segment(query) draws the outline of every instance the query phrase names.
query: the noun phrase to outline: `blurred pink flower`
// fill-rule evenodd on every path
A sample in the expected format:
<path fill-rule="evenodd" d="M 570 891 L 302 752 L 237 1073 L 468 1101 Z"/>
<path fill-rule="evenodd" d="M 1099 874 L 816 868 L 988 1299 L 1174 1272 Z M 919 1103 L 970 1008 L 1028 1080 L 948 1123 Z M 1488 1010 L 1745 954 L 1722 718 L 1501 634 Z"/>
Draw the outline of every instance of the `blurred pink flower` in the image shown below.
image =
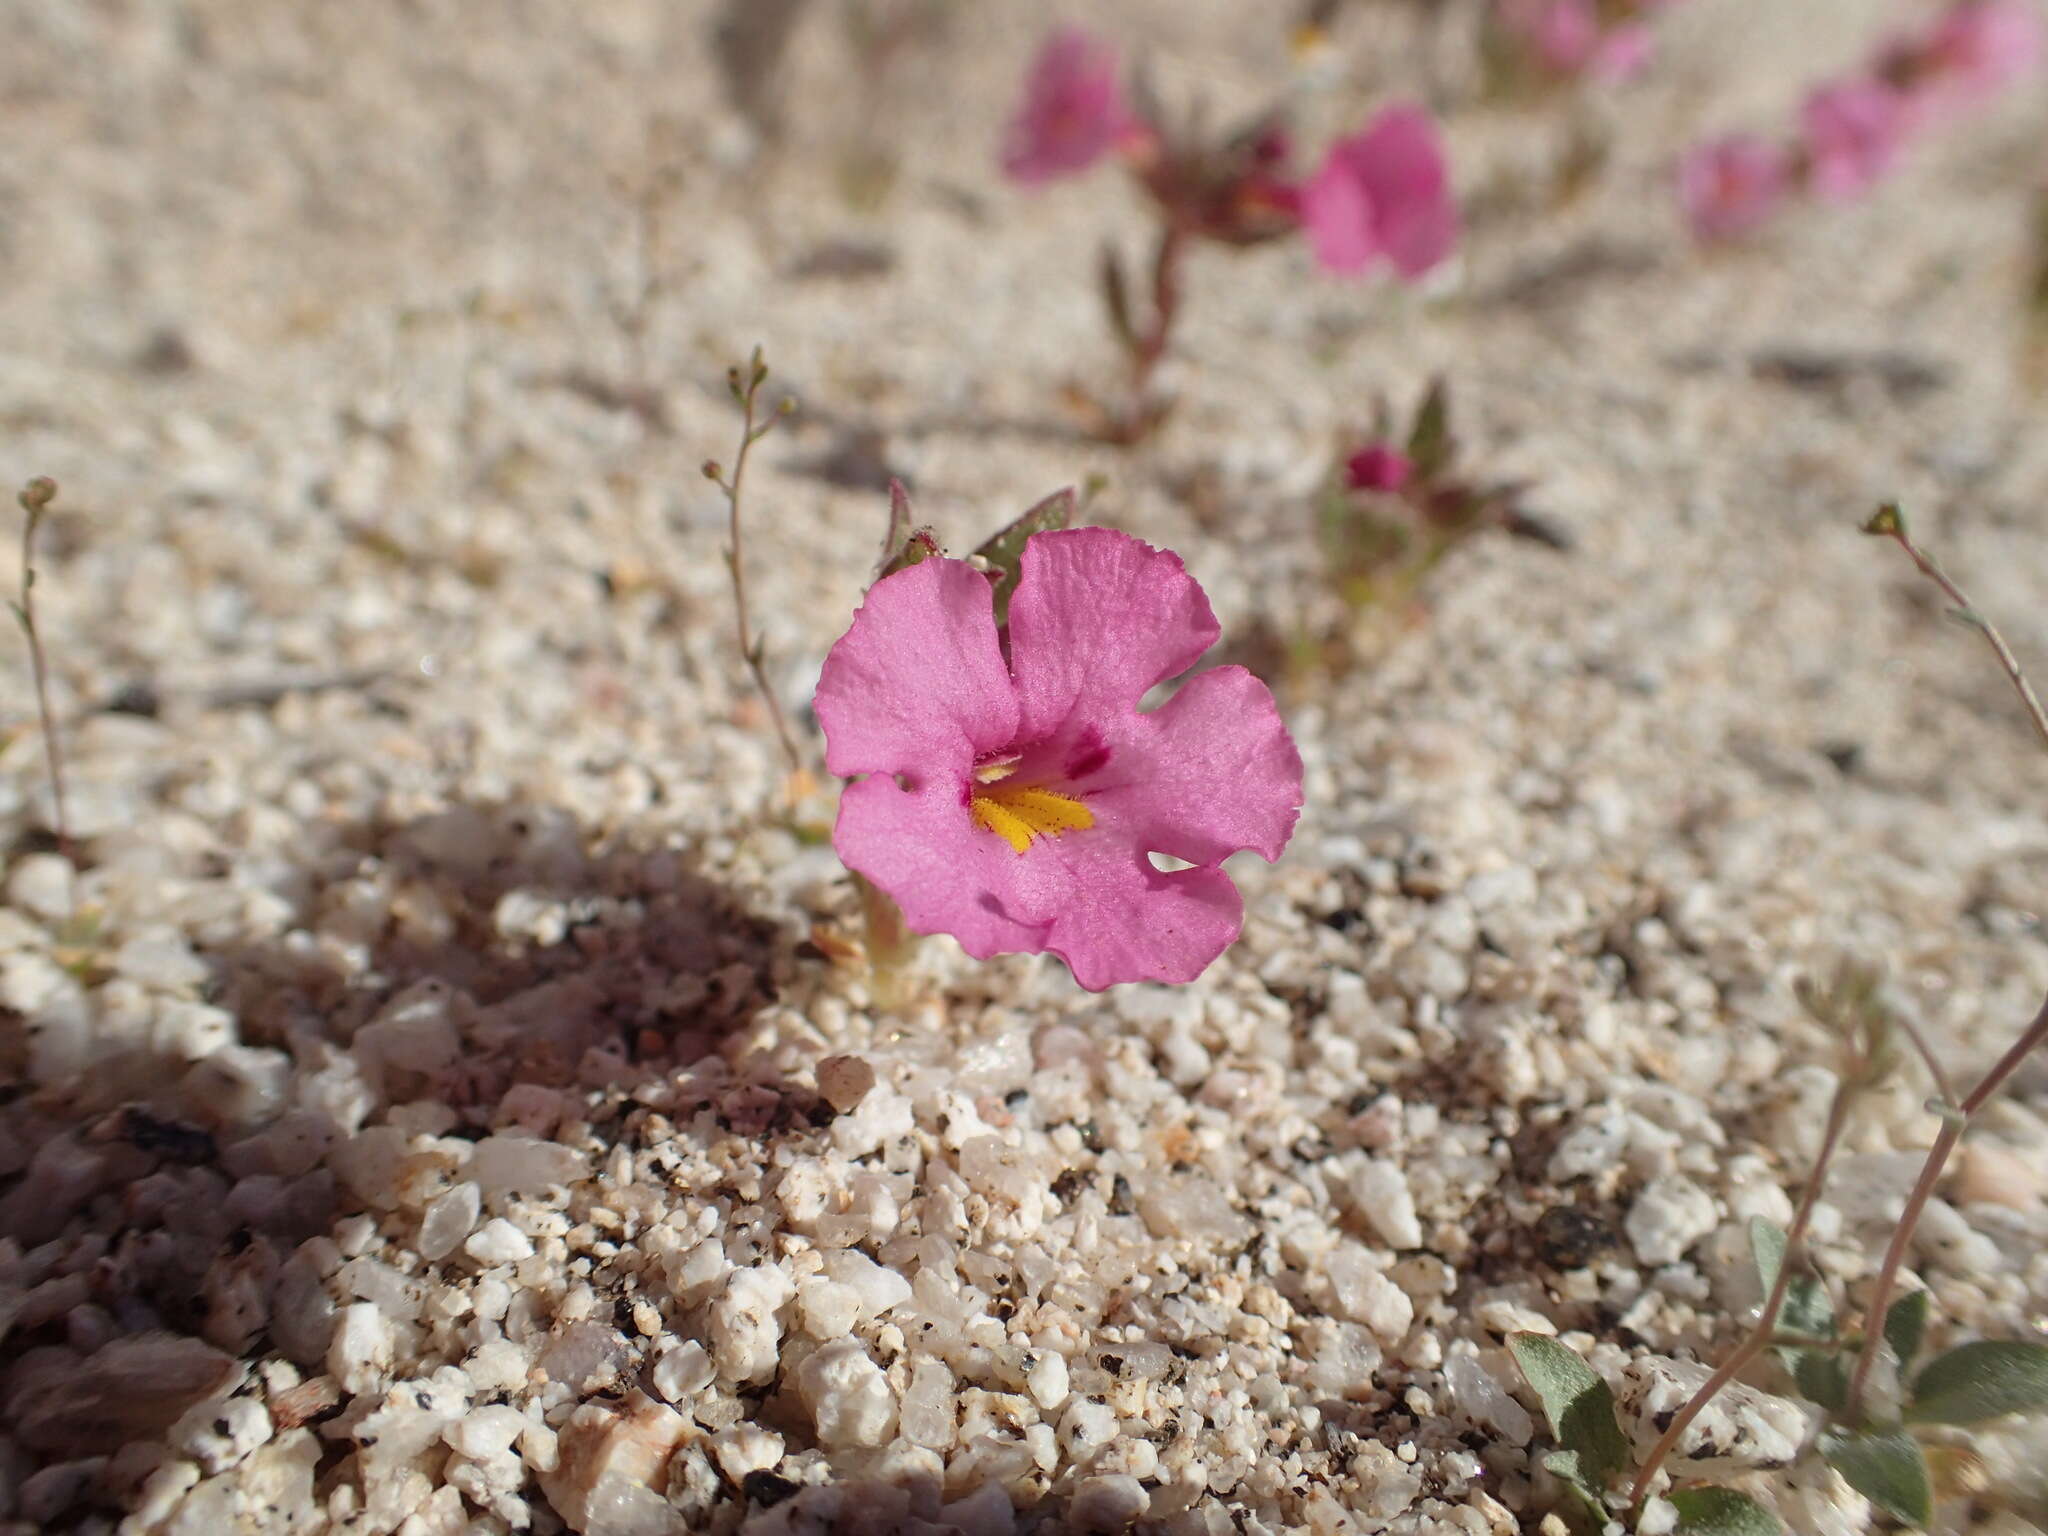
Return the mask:
<path fill-rule="evenodd" d="M 1819 88 L 1808 97 L 1801 111 L 1802 135 L 1807 158 L 1809 188 L 1825 201 L 1844 201 L 1860 194 L 1891 169 L 1903 141 L 1907 122 L 1903 100 L 1894 88 L 1877 80 L 1857 79 Z"/>
<path fill-rule="evenodd" d="M 1447 167 L 1435 126 L 1426 113 L 1413 105 L 1398 105 L 1384 110 L 1364 131 L 1334 143 L 1317 173 L 1300 190 L 1300 215 L 1318 261 L 1329 271 L 1351 275 L 1365 270 L 1376 258 L 1385 257 L 1404 278 L 1417 278 L 1449 255 L 1458 237 L 1458 216 L 1449 191 Z"/>
<path fill-rule="evenodd" d="M 1499 13 L 1504 26 L 1522 38 L 1538 61 L 1553 73 L 1566 75 L 1586 73 L 1605 81 L 1622 81 L 1637 73 L 1652 55 L 1653 41 L 1649 28 L 1639 18 L 1656 7 L 1642 0 L 1613 19 L 1604 18 L 1595 0 L 1503 0 Z"/>
<path fill-rule="evenodd" d="M 1783 203 L 1788 188 L 1787 157 L 1780 148 L 1751 135 L 1735 135 L 1699 144 L 1684 157 L 1679 172 L 1680 197 L 1687 222 L 1696 239 L 1712 241 L 1745 236 L 1766 222 Z"/>
<path fill-rule="evenodd" d="M 1934 89 L 1949 88 L 1967 95 L 1987 94 L 2015 81 L 2036 67 L 2043 50 L 2042 18 L 2029 0 L 1960 0 L 1934 26 L 1919 49 L 1919 66 Z"/>
<path fill-rule="evenodd" d="M 1108 45 L 1078 29 L 1068 27 L 1049 36 L 1038 53 L 1027 79 L 1024 100 L 1006 132 L 1001 160 L 1005 173 L 1018 182 L 1034 184 L 1086 169 L 1138 127 L 1122 98 L 1115 53 Z"/>
<path fill-rule="evenodd" d="M 1588 62 L 1588 70 L 1599 79 L 1617 83 L 1630 79 L 1640 72 L 1654 53 L 1654 40 L 1649 27 L 1639 23 L 1629 23 L 1612 28 L 1603 35 Z"/>
<path fill-rule="evenodd" d="M 1602 42 L 1600 22 L 1592 0 L 1522 0 L 1507 7 L 1503 14 L 1511 27 L 1523 34 L 1544 66 L 1559 73 L 1574 73 L 1588 66 Z"/>
<path fill-rule="evenodd" d="M 1349 456 L 1345 469 L 1345 484 L 1348 489 L 1387 492 L 1398 491 L 1406 485 L 1414 471 L 1414 464 L 1408 456 L 1384 442 L 1375 442 Z"/>
<path fill-rule="evenodd" d="M 1301 801 L 1302 763 L 1265 685 L 1239 666 L 1201 672 L 1155 711 L 1139 711 L 1146 691 L 1190 668 L 1221 634 L 1205 596 L 1177 557 L 1114 530 L 1087 528 L 1037 534 L 1028 542 L 1008 612 L 1008 659 L 996 626 L 989 578 L 964 561 L 934 558 L 880 580 L 825 661 L 815 700 L 833 774 L 862 777 L 845 788 L 833 840 L 843 860 L 897 901 L 911 929 L 952 934 L 976 959 L 1006 952 L 1054 952 L 1089 991 L 1128 981 L 1188 982 L 1238 936 L 1243 903 L 1221 862 L 1241 849 L 1275 860 L 1290 838 Z M 1153 866 L 1155 852 L 1192 865 L 1169 873 Z"/>

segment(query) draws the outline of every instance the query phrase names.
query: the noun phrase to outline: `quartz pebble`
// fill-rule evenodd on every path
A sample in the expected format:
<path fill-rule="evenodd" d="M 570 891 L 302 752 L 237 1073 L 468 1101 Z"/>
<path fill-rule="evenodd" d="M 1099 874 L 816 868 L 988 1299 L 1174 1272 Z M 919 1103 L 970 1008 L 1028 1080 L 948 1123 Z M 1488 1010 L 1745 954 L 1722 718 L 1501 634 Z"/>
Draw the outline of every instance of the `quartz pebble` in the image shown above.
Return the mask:
<path fill-rule="evenodd" d="M 896 1422 L 897 1404 L 885 1375 L 856 1340 L 843 1340 L 820 1347 L 797 1370 L 797 1390 L 809 1411 L 819 1440 L 828 1445 L 878 1446 L 885 1443 Z"/>
<path fill-rule="evenodd" d="M 504 1218 L 492 1218 L 462 1243 L 465 1252 L 479 1263 L 489 1265 L 512 1263 L 532 1257 L 534 1250 L 531 1240 Z"/>
<path fill-rule="evenodd" d="M 1813 1412 L 1807 1405 L 1731 1383 L 1695 1418 L 1672 1452 L 1674 1463 L 1703 1474 L 1753 1468 L 1787 1466 L 1796 1458 L 1813 1422 Z M 1669 1420 L 1711 1373 L 1710 1365 L 1647 1355 L 1630 1362 L 1616 1393 L 1617 1404 L 1640 1455 L 1653 1445 Z"/>
<path fill-rule="evenodd" d="M 1714 1199 L 1684 1174 L 1670 1174 L 1650 1182 L 1632 1205 L 1625 1222 L 1628 1237 L 1641 1263 L 1659 1265 L 1676 1263 L 1695 1242 L 1712 1232 L 1720 1221 Z"/>

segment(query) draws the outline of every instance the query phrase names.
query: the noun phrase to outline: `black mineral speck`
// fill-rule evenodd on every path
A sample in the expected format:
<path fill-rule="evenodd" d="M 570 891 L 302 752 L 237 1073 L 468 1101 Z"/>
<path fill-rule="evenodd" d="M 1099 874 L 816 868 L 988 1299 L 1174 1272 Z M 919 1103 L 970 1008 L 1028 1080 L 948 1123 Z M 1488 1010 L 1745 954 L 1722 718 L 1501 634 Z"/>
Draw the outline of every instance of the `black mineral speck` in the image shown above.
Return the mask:
<path fill-rule="evenodd" d="M 764 1508 L 771 1507 L 788 1499 L 800 1490 L 800 1484 L 765 1469 L 757 1469 L 747 1473 L 742 1480 L 742 1491 L 748 1499 Z"/>

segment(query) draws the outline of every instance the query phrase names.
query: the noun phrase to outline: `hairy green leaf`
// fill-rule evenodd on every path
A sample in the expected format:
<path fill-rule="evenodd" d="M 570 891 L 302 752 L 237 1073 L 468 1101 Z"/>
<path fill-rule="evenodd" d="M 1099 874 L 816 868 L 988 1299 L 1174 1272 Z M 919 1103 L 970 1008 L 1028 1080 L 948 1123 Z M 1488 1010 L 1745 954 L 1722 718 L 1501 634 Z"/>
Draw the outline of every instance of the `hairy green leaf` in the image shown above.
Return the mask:
<path fill-rule="evenodd" d="M 1612 1394 L 1604 1381 L 1573 1351 L 1554 1337 L 1531 1332 L 1509 1335 L 1508 1346 L 1529 1385 L 1537 1394 L 1572 1470 L 1554 1464 L 1550 1469 L 1596 1493 L 1633 1461 L 1629 1446 L 1618 1424 Z"/>
<path fill-rule="evenodd" d="M 1932 1293 L 1925 1289 L 1917 1289 L 1898 1298 L 1887 1309 L 1883 1332 L 1903 1372 L 1910 1367 L 1920 1348 L 1929 1314 Z"/>
<path fill-rule="evenodd" d="M 1812 1275 L 1800 1273 L 1789 1282 L 1776 1326 L 1776 1332 L 1829 1341 L 1837 1334 L 1833 1305 L 1819 1281 Z M 1775 1285 L 1786 1258 L 1788 1240 L 1785 1231 L 1761 1217 L 1752 1217 L 1748 1228 L 1759 1281 L 1767 1294 Z"/>
<path fill-rule="evenodd" d="M 2013 1340 L 1985 1340 L 1962 1345 L 1935 1358 L 1917 1377 L 1905 1415 L 1908 1422 L 1969 1425 L 2007 1414 L 2048 1410 L 2048 1345 Z"/>
<path fill-rule="evenodd" d="M 1552 1451 L 1542 1458 L 1542 1465 L 1564 1483 L 1568 1495 L 1554 1509 L 1574 1536 L 1600 1536 L 1612 1516 L 1600 1496 L 1582 1480 L 1582 1472 L 1576 1452 Z"/>
<path fill-rule="evenodd" d="M 1893 1519 L 1914 1525 L 1925 1525 L 1932 1510 L 1932 1487 L 1927 1465 L 1918 1442 L 1903 1429 L 1856 1434 L 1830 1430 L 1821 1436 L 1820 1447 L 1827 1462 L 1854 1488 Z"/>
<path fill-rule="evenodd" d="M 1776 1518 L 1755 1501 L 1732 1489 L 1709 1486 L 1676 1491 L 1667 1497 L 1678 1513 L 1674 1532 L 1679 1536 L 1783 1536 L 1784 1528 Z"/>
<path fill-rule="evenodd" d="M 1449 469 L 1455 455 L 1455 446 L 1450 430 L 1448 389 L 1444 381 L 1439 378 L 1432 382 L 1416 412 L 1405 447 L 1405 453 L 1413 465 L 1416 479 L 1426 485 Z"/>
<path fill-rule="evenodd" d="M 883 574 L 888 574 L 910 536 L 914 521 L 909 495 L 900 479 L 892 477 L 889 482 L 889 518 L 877 569 Z"/>
<path fill-rule="evenodd" d="M 1790 1367 L 1800 1395 L 1832 1412 L 1840 1412 L 1846 1407 L 1849 1372 L 1848 1364 L 1839 1352 L 1817 1349 L 1786 1349 L 1781 1352 Z"/>
<path fill-rule="evenodd" d="M 977 548 L 975 556 L 986 562 L 994 581 L 995 618 L 999 626 L 1006 624 L 1008 605 L 1020 575 L 1022 555 L 1027 541 L 1037 533 L 1068 528 L 1072 522 L 1076 508 L 1076 494 L 1071 486 L 1047 496 Z"/>

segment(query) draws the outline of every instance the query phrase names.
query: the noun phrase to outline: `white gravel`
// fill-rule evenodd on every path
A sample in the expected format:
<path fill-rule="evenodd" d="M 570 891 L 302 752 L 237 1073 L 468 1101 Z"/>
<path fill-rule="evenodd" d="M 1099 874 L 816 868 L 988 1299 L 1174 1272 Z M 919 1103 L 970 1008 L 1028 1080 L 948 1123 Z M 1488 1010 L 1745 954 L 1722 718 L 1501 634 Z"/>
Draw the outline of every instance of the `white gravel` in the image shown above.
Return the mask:
<path fill-rule="evenodd" d="M 1992 1058 L 2048 985 L 2039 755 L 1995 672 L 1894 557 L 1848 532 L 1878 496 L 1901 494 L 1972 596 L 2038 659 L 2048 448 L 2015 340 L 2043 118 L 2036 93 L 1928 145 L 1867 205 L 1790 220 L 1757 250 L 1706 258 L 1677 239 L 1664 172 L 1690 133 L 1765 122 L 1893 15 L 1875 1 L 1693 0 L 1670 17 L 1668 64 L 1584 115 L 1610 159 L 1576 199 L 1540 183 L 1572 131 L 1562 106 L 1455 107 L 1450 134 L 1471 227 L 1458 272 L 1432 297 L 1311 279 L 1299 249 L 1199 253 L 1168 429 L 1121 456 L 1057 431 L 1059 386 L 1107 366 L 1087 278 L 1101 237 L 1139 238 L 1132 197 L 1109 176 L 1030 199 L 992 180 L 989 153 L 1038 9 L 967 7 L 865 99 L 834 7 L 811 7 L 787 57 L 785 138 L 767 146 L 727 107 L 700 15 L 647 0 L 480 23 L 449 6 L 22 8 L 0 67 L 0 413 L 13 472 L 62 482 L 37 591 L 69 764 L 77 881 L 57 851 L 26 669 L 1 675 L 0 1536 L 708 1532 L 1101 1530 L 1507 1536 L 1540 1520 L 1548 1429 L 1502 1346 L 1517 1328 L 1556 1332 L 1618 1387 L 1641 1439 L 1756 1303 L 1745 1223 L 1789 1214 L 1838 1065 L 1791 989 L 1845 955 L 1880 963 L 1958 1077 Z M 816 789 L 783 816 L 779 757 L 731 640 L 720 503 L 697 466 L 732 449 L 722 370 L 758 341 L 805 405 L 750 469 L 752 598 L 793 717 L 866 580 L 884 520 L 871 444 L 958 551 L 1054 486 L 1106 475 L 1092 514 L 1177 549 L 1210 591 L 1234 649 L 1281 679 L 1287 624 L 1334 613 L 1316 574 L 1308 498 L 1340 434 L 1444 370 L 1476 468 L 1529 481 L 1574 552 L 1483 539 L 1445 563 L 1422 612 L 1368 628 L 1357 665 L 1286 690 L 1310 804 L 1283 863 L 1244 868 L 1245 937 L 1195 986 L 1084 995 L 1047 959 L 973 963 L 939 940 L 886 1004 L 848 956 L 858 919 Z M 2048 1067 L 2034 1065 L 1974 1139 L 1910 1258 L 1935 1297 L 1935 1337 L 2024 1332 L 2048 1310 Z M 1933 1123 L 1915 1078 L 1869 1098 L 1815 1222 L 1816 1262 L 1839 1294 L 1864 1283 Z M 1790 1459 L 1805 1420 L 1762 1366 L 1683 1452 L 1818 1532 L 1864 1529 L 1862 1501 Z M 1166 87 L 1247 108 L 1287 69 L 1284 28 L 1240 5 L 1144 2 L 1114 20 L 1155 47 Z M 1334 77 L 1304 108 L 1314 138 L 1396 93 L 1459 94 L 1414 76 L 1416 7 L 1348 7 Z M 845 152 L 872 131 L 904 155 L 878 212 L 848 203 Z M 1984 1461 L 1997 1495 L 2046 1520 L 2036 1455 L 2001 1439 Z M 1757 359 L 1793 347 L 1837 356 L 1839 380 L 1795 386 Z M 1889 387 L 1867 363 L 1886 348 L 1933 369 L 1927 388 Z M 879 275 L 814 275 L 852 242 L 885 253 Z"/>

